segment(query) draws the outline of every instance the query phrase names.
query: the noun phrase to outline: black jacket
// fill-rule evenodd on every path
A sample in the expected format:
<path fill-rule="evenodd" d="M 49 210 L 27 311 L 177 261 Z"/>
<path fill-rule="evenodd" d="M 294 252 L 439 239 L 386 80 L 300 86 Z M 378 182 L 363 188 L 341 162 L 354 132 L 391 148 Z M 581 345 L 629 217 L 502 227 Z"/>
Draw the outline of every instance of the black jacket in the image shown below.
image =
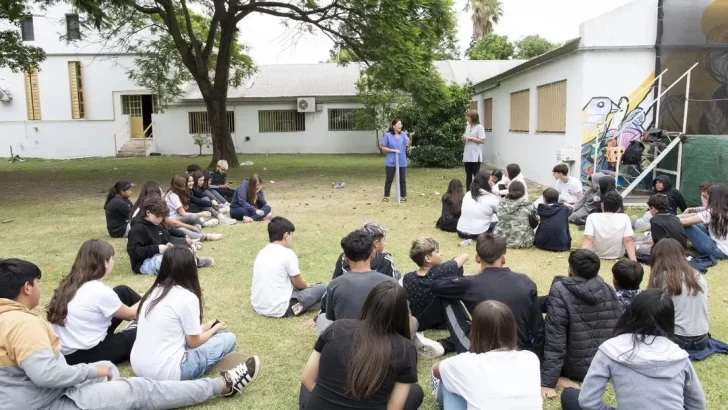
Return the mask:
<path fill-rule="evenodd" d="M 133 224 L 128 236 L 127 251 L 130 258 L 131 265 L 133 272 L 138 273 L 142 265 L 145 260 L 159 254 L 159 245 L 167 244 L 170 240 L 170 236 L 168 231 L 162 224 L 156 225 L 143 218 L 139 223 Z"/>
<path fill-rule="evenodd" d="M 125 199 L 118 196 L 114 196 L 105 207 L 106 222 L 107 224 L 107 230 L 110 236 L 114 238 L 122 238 L 126 232 L 127 226 L 129 223 L 130 215 L 133 205 L 128 199 Z"/>
<path fill-rule="evenodd" d="M 569 227 L 570 208 L 562 204 L 546 205 L 548 204 L 539 204 L 537 211 L 540 219 L 540 223 L 535 233 L 534 246 L 539 249 L 553 251 L 569 251 L 571 248 L 571 239 Z"/>
<path fill-rule="evenodd" d="M 687 237 L 683 227 L 678 217 L 672 214 L 665 212 L 654 215 L 650 220 L 651 236 L 653 244 L 657 244 L 660 240 L 667 238 L 672 238 L 678 241 L 685 248 L 687 248 Z"/>
<path fill-rule="evenodd" d="M 653 180 L 653 188 L 654 188 L 658 180 L 663 182 L 664 187 L 663 191 L 659 192 L 653 189 L 652 194 L 656 194 L 661 193 L 666 195 L 668 200 L 669 206 L 668 212 L 672 214 L 677 214 L 678 209 L 682 212 L 688 207 L 681 192 L 677 189 L 672 187 L 672 183 L 670 177 L 667 175 L 660 175 Z"/>
<path fill-rule="evenodd" d="M 513 272 L 508 268 L 488 268 L 478 275 L 444 279 L 432 283 L 430 288 L 434 297 L 444 299 L 462 301 L 468 311 L 472 314 L 478 304 L 487 300 L 497 300 L 508 306 L 513 313 L 517 323 L 518 343 L 519 349 L 532 351 L 541 357 L 542 353 L 544 332 L 542 311 L 539 302 L 536 284 L 525 274 Z"/>
<path fill-rule="evenodd" d="M 449 194 L 444 194 L 441 200 L 442 206 L 441 216 L 438 220 L 436 224 L 436 228 L 448 232 L 456 232 L 459 219 L 460 215 L 460 210 L 455 211 L 453 201 L 449 196 Z"/>
<path fill-rule="evenodd" d="M 546 317 L 544 354 L 541 366 L 541 386 L 554 388 L 561 375 L 577 381 L 583 380 L 600 345 L 610 337 L 621 313 L 620 305 L 613 289 L 598 276 L 589 280 L 573 276 L 556 281 L 550 289 Z"/>
<path fill-rule="evenodd" d="M 373 259 L 372 259 L 370 267 L 372 271 L 375 271 L 394 278 L 394 279 L 399 281 L 401 278 L 401 273 L 395 269 L 392 256 L 388 253 L 377 253 Z M 345 258 L 345 255 L 342 253 L 337 260 L 334 271 L 332 276 L 332 280 L 348 272 L 350 268 L 348 263 Z"/>

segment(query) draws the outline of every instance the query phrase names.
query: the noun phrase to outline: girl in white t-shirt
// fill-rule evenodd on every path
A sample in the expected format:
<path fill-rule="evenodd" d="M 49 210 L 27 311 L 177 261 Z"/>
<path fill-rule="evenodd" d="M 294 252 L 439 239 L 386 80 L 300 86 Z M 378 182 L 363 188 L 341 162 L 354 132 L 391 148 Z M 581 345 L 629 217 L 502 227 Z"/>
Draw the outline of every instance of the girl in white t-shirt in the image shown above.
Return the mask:
<path fill-rule="evenodd" d="M 130 321 L 136 319 L 137 305 L 141 298 L 136 292 L 127 286 L 121 285 L 112 289 L 104 284 L 103 280 L 111 273 L 114 265 L 114 248 L 106 242 L 98 240 L 88 240 L 81 247 L 69 274 L 65 276 L 56 290 L 47 308 L 47 319 L 61 339 L 61 351 L 69 365 L 107 361 L 119 364 L 128 360 L 137 335 L 136 327 L 133 323 L 123 331 L 114 333 L 123 320 Z"/>
<path fill-rule="evenodd" d="M 179 175 L 175 175 L 172 179 L 170 184 L 170 188 L 165 195 L 164 199 L 169 209 L 169 218 L 178 220 L 183 223 L 192 225 L 207 226 L 211 226 L 217 224 L 218 220 L 211 217 L 210 212 L 204 211 L 196 213 L 188 212 L 189 202 L 188 183 L 191 178 Z"/>
<path fill-rule="evenodd" d="M 708 190 L 708 204 L 705 210 L 694 216 L 681 219 L 681 223 L 685 228 L 686 235 L 697 251 L 701 255 L 710 255 L 717 259 L 728 259 L 728 185 L 722 184 L 714 184 Z"/>
<path fill-rule="evenodd" d="M 198 277 L 197 265 L 194 256 L 188 248 L 174 247 L 164 253 L 159 272 L 153 285 L 141 300 L 139 307 L 137 340 L 131 353 L 131 366 L 138 377 L 147 377 L 157 380 L 193 380 L 201 377 L 223 357 L 235 350 L 236 338 L 232 333 L 226 332 L 226 325 L 215 320 L 203 324 L 202 295 Z M 255 368 L 259 368 L 258 357 L 249 358 L 256 363 Z"/>
<path fill-rule="evenodd" d="M 511 310 L 501 302 L 490 300 L 479 304 L 473 312 L 470 351 L 434 364 L 432 378 L 433 390 L 439 406 L 448 410 L 483 409 L 508 409 L 531 410 L 542 409 L 540 374 L 540 363 L 538 357 L 531 351 L 517 351 L 517 325 Z"/>
<path fill-rule="evenodd" d="M 457 230 L 459 237 L 463 239 L 467 239 L 476 240 L 478 236 L 493 229 L 497 220 L 496 212 L 500 201 L 500 196 L 492 192 L 492 182 L 489 174 L 484 172 L 478 172 L 472 182 L 470 191 L 464 196 L 461 208 L 461 215 L 458 221 Z"/>

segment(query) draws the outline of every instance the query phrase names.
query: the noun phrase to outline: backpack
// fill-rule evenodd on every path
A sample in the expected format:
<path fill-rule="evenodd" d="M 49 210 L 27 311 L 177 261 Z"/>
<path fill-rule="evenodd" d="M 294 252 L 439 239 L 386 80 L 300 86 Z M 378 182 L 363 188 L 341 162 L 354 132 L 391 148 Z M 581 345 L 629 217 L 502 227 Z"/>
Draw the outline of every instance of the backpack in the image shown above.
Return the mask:
<path fill-rule="evenodd" d="M 622 163 L 626 165 L 635 165 L 639 166 L 641 163 L 642 157 L 645 147 L 643 143 L 637 140 L 633 140 L 625 150 L 621 158 Z"/>

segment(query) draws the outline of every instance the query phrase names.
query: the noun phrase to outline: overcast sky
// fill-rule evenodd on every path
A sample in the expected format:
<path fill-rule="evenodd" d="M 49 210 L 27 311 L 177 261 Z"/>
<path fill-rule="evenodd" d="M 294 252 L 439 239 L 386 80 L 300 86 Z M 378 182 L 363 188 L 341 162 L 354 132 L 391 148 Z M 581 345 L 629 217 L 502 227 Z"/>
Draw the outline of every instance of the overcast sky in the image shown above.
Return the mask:
<path fill-rule="evenodd" d="M 632 0 L 502 0 L 504 7 L 504 16 L 495 28 L 495 33 L 508 35 L 512 39 L 517 39 L 530 34 L 539 34 L 552 41 L 560 42 L 577 37 L 579 33 L 579 24 L 627 3 Z M 255 14 L 245 18 L 240 24 L 241 38 L 250 48 L 250 53 L 257 64 L 265 64 L 316 63 L 328 59 L 332 43 L 324 34 L 310 35 L 293 42 L 291 31 L 285 28 L 277 18 Z M 458 23 L 458 37 L 461 53 L 468 47 L 472 33 L 472 28 L 469 14 L 462 11 L 466 0 L 455 0 Z"/>

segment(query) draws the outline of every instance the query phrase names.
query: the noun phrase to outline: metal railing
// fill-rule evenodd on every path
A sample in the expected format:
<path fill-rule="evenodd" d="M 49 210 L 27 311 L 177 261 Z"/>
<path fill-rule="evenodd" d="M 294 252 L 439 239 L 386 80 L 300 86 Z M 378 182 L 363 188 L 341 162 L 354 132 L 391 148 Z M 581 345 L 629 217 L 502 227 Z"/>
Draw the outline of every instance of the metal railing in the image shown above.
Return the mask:
<path fill-rule="evenodd" d="M 114 132 L 113 137 L 114 143 L 115 155 L 119 153 L 119 137 L 122 136 L 126 135 L 126 136 L 130 137 L 129 121 L 126 121 Z M 123 131 L 125 127 L 126 128 L 125 133 L 124 135 Z M 121 145 L 127 141 L 123 140 Z"/>
<path fill-rule="evenodd" d="M 147 148 L 147 140 L 153 138 L 153 128 L 154 122 L 152 121 L 147 128 L 143 131 L 144 151 L 144 155 L 146 156 L 148 155 Z M 148 131 L 150 131 L 148 136 L 147 133 Z"/>

